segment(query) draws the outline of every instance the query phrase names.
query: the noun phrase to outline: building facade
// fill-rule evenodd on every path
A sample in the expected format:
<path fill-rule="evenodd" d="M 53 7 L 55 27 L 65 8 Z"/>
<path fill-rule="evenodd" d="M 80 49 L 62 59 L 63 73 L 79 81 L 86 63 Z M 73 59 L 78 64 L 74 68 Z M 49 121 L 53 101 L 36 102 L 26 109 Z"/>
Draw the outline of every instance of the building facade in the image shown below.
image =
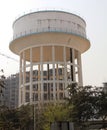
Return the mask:
<path fill-rule="evenodd" d="M 104 82 L 103 85 L 103 89 L 106 94 L 107 92 L 107 82 Z"/>
<path fill-rule="evenodd" d="M 19 93 L 19 74 L 18 73 L 13 75 L 12 75 L 6 78 L 5 81 L 4 98 L 3 96 L 4 100 L 4 105 L 8 107 L 9 109 L 13 109 L 18 107 L 18 103 Z"/>
<path fill-rule="evenodd" d="M 18 18 L 13 24 L 13 39 L 10 44 L 10 50 L 16 54 L 20 56 L 20 82 L 19 87 L 20 85 L 19 92 L 19 106 L 20 106 L 29 102 L 32 103 L 36 102 L 38 106 L 50 102 L 62 101 L 64 97 L 68 96 L 68 92 L 66 88 L 68 84 L 76 82 L 80 85 L 83 85 L 82 75 L 81 54 L 88 50 L 90 46 L 90 42 L 86 36 L 86 24 L 84 20 L 80 17 L 74 14 L 66 12 L 60 11 L 55 11 L 49 10 L 47 11 L 40 11 L 27 14 Z"/>

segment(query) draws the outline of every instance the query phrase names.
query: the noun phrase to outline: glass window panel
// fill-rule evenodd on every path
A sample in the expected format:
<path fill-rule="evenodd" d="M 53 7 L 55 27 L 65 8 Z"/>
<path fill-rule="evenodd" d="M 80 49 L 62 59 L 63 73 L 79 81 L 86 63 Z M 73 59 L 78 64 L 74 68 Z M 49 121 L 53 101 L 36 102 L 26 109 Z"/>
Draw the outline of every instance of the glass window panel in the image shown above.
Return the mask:
<path fill-rule="evenodd" d="M 25 75 L 26 79 L 25 79 L 27 84 L 29 81 L 30 83 L 30 67 L 26 67 L 26 71 Z"/>
<path fill-rule="evenodd" d="M 48 74 L 48 68 L 49 70 L 48 64 L 43 64 L 43 74 L 44 78 L 48 79 L 47 78 Z"/>
<path fill-rule="evenodd" d="M 59 83 L 59 90 L 63 90 L 63 83 Z"/>
<path fill-rule="evenodd" d="M 33 101 L 38 101 L 38 93 L 33 93 Z"/>
<path fill-rule="evenodd" d="M 51 97 L 50 97 L 52 101 L 53 99 L 53 93 L 51 93 Z"/>
<path fill-rule="evenodd" d="M 55 67 L 55 78 L 59 80 L 65 79 L 64 78 L 64 66 L 61 64 L 56 64 Z"/>
<path fill-rule="evenodd" d="M 55 83 L 56 92 L 57 90 L 58 92 L 57 87 L 57 83 Z"/>
<path fill-rule="evenodd" d="M 38 84 L 33 84 L 33 91 L 38 91 Z"/>
<path fill-rule="evenodd" d="M 43 87 L 45 92 L 46 90 L 47 92 L 47 86 L 48 88 L 47 83 L 44 83 Z"/>
<path fill-rule="evenodd" d="M 28 102 L 30 101 L 30 96 L 29 92 L 26 92 L 25 95 L 25 101 Z"/>
<path fill-rule="evenodd" d="M 61 101 L 64 97 L 63 98 L 63 93 L 61 91 L 59 94 L 59 98 Z"/>
<path fill-rule="evenodd" d="M 48 96 L 45 92 L 44 94 L 44 100 L 47 100 L 48 98 Z"/>
<path fill-rule="evenodd" d="M 53 91 L 53 83 L 50 83 L 51 91 Z"/>
<path fill-rule="evenodd" d="M 30 86 L 28 84 L 26 87 L 26 90 L 29 90 Z"/>
<path fill-rule="evenodd" d="M 33 65 L 32 70 L 33 68 L 32 77 L 33 81 L 37 81 L 38 79 L 38 65 Z"/>

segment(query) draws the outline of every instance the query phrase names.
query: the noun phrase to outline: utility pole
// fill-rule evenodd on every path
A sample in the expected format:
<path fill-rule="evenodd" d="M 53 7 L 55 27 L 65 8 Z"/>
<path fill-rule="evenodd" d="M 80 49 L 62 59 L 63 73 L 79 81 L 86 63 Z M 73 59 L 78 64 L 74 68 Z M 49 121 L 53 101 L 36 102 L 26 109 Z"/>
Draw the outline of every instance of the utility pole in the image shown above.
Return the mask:
<path fill-rule="evenodd" d="M 34 105 L 34 130 L 36 130 L 35 119 L 35 102 Z"/>
<path fill-rule="evenodd" d="M 35 118 L 36 120 L 35 115 L 36 117 L 35 113 L 36 111 L 36 107 L 35 104 L 36 106 L 35 99 L 35 92 L 34 95 L 34 130 L 36 130 L 36 123 Z"/>

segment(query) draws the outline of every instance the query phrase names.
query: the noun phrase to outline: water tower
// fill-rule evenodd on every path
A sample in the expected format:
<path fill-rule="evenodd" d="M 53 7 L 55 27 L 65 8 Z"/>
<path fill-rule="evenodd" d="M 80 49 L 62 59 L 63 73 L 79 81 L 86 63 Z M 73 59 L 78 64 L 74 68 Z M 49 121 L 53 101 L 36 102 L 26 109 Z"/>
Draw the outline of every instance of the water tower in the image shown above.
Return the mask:
<path fill-rule="evenodd" d="M 62 11 L 47 10 L 45 11 L 39 11 L 26 14 L 18 18 L 13 24 L 13 39 L 10 44 L 10 50 L 14 53 L 20 56 L 20 79 L 19 102 L 19 106 L 30 102 L 31 104 L 35 102 L 39 105 L 44 104 L 51 102 L 62 101 L 64 97 L 68 95 L 66 87 L 70 83 L 76 82 L 80 85 L 84 84 L 83 83 L 82 78 L 81 55 L 81 54 L 88 50 L 90 46 L 90 42 L 86 36 L 86 23 L 81 17 L 74 14 Z"/>

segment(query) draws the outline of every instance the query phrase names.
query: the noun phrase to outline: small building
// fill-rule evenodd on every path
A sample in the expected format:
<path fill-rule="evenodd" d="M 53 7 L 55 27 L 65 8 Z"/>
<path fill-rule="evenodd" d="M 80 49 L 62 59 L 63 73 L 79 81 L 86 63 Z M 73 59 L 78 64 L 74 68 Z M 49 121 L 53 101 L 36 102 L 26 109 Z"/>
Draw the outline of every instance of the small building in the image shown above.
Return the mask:
<path fill-rule="evenodd" d="M 103 89 L 106 94 L 107 92 L 107 82 L 104 82 L 103 85 Z"/>
<path fill-rule="evenodd" d="M 13 75 L 12 75 L 6 78 L 5 81 L 4 97 L 5 107 L 6 105 L 9 109 L 13 109 L 18 107 L 18 103 L 19 93 L 19 74 L 18 73 Z"/>

